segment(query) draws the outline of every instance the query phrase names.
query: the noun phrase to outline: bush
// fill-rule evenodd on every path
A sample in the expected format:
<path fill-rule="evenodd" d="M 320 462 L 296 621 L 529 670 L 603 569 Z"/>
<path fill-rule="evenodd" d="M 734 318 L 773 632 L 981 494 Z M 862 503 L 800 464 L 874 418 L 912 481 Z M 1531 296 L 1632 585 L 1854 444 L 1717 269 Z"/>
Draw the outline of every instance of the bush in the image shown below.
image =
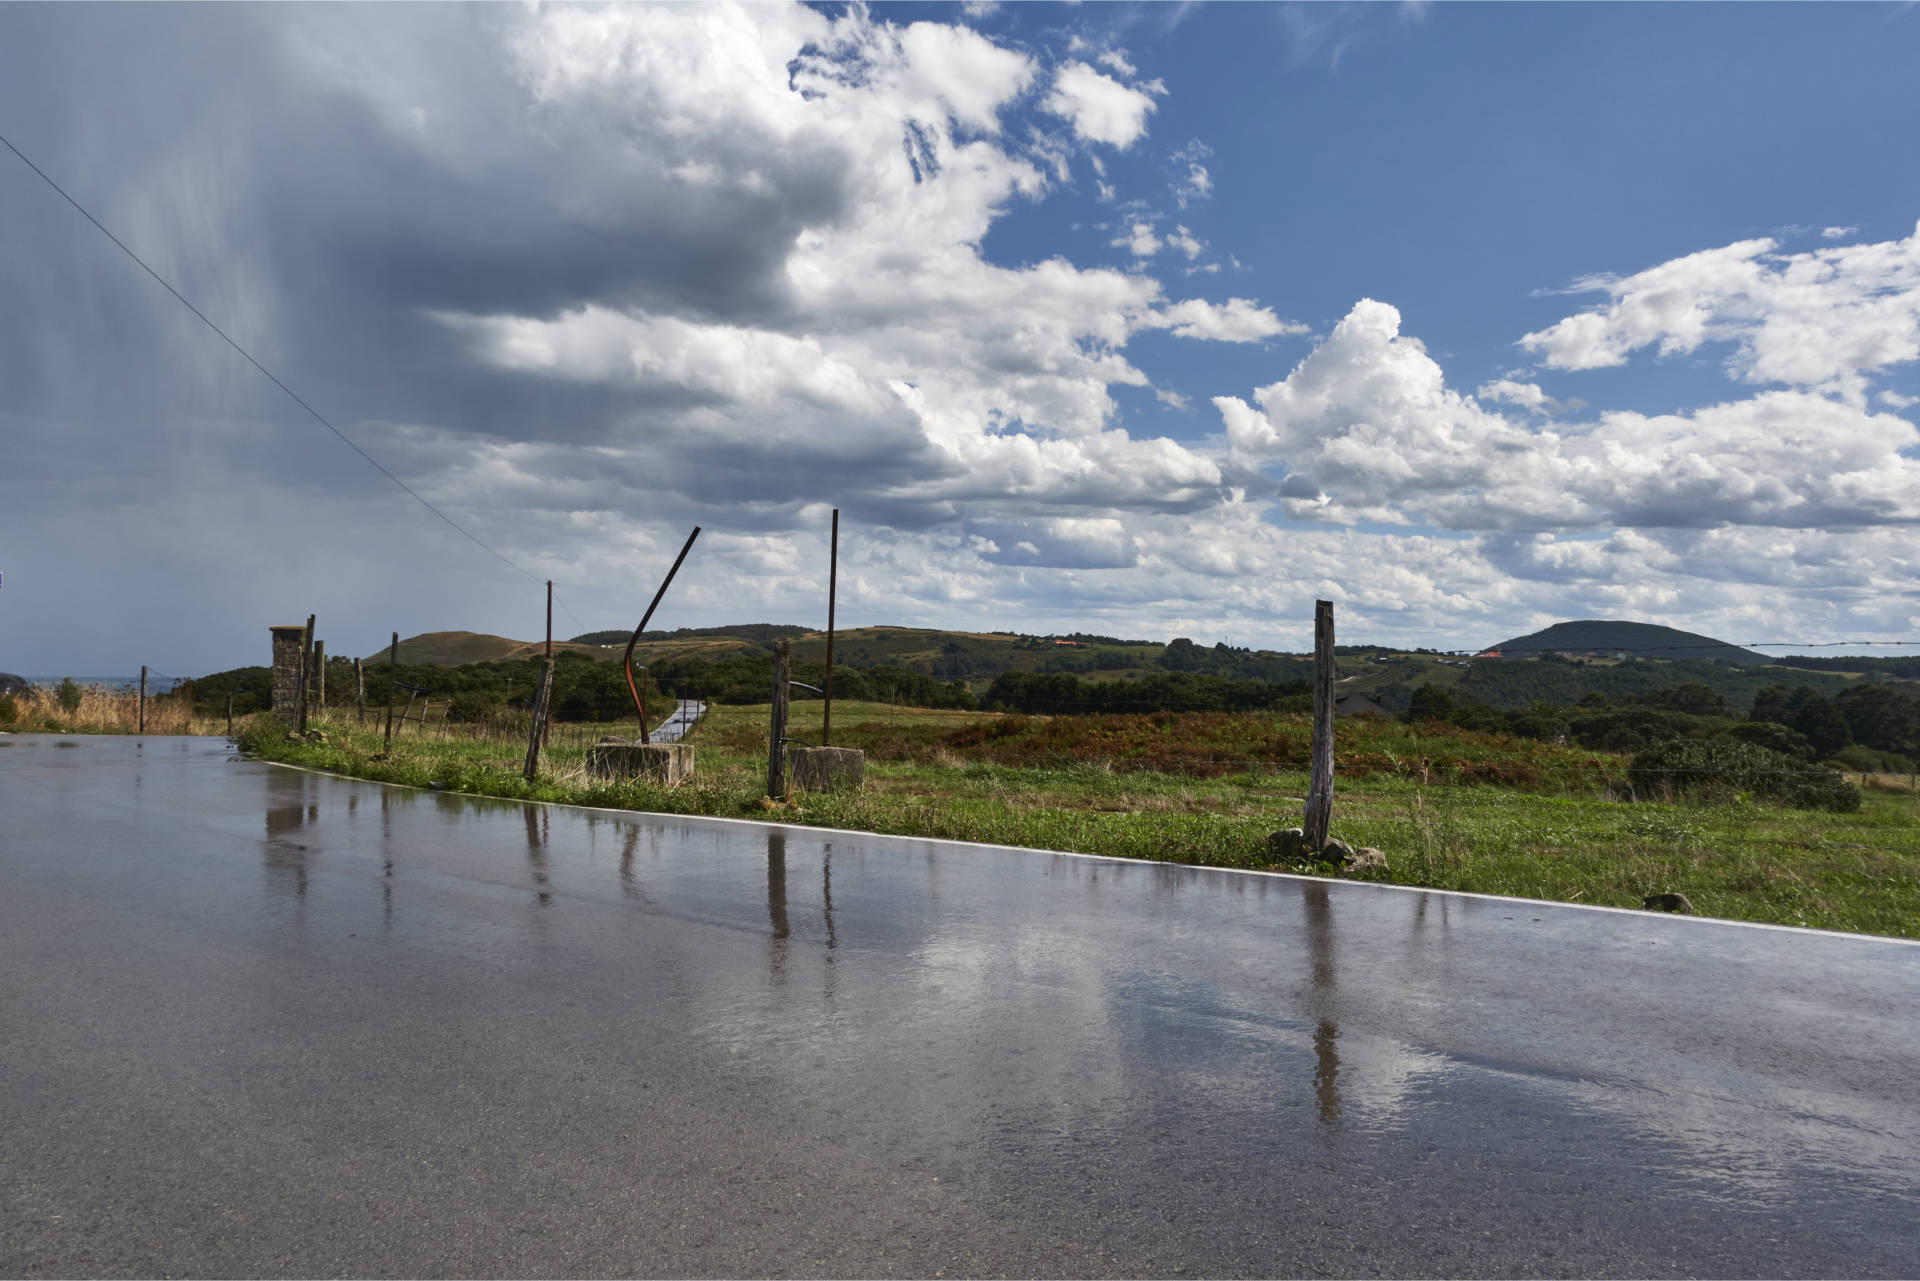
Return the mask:
<path fill-rule="evenodd" d="M 1833 769 L 1806 763 L 1757 745 L 1725 740 L 1678 739 L 1662 743 L 1634 756 L 1627 774 L 1636 793 L 1644 798 L 1690 796 L 1702 799 L 1725 799 L 1743 793 L 1776 801 L 1797 808 L 1855 812 L 1861 807 L 1861 793 Z"/>
<path fill-rule="evenodd" d="M 0 695 L 0 725 L 12 725 L 18 720 L 19 708 L 17 701 L 12 695 Z"/>
<path fill-rule="evenodd" d="M 1857 744 L 1846 747 L 1835 753 L 1829 763 L 1843 769 L 1860 773 L 1913 773 L 1915 768 L 1914 763 L 1910 758 L 1894 752 L 1878 750 Z"/>
<path fill-rule="evenodd" d="M 75 714 L 79 711 L 83 697 L 83 689 L 70 676 L 62 679 L 56 691 L 56 699 L 61 709 L 69 715 Z"/>

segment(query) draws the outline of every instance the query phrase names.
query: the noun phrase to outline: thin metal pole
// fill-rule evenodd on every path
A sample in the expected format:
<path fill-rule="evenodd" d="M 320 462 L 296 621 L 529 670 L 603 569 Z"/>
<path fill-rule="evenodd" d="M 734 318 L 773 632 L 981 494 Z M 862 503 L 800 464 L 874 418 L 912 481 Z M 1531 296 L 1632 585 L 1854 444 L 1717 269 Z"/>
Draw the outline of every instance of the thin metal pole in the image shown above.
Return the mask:
<path fill-rule="evenodd" d="M 830 549 L 829 613 L 827 639 L 826 673 L 824 693 L 822 746 L 831 745 L 831 712 L 833 681 L 835 624 L 835 608 L 837 592 L 837 552 L 839 513 L 837 507 L 832 514 L 832 529 Z"/>

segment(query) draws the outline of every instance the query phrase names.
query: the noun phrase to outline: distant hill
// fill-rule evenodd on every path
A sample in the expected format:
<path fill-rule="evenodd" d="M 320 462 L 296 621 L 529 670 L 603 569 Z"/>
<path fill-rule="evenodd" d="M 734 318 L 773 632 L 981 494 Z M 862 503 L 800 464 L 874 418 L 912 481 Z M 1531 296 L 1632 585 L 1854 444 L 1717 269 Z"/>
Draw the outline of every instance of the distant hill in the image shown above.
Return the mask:
<path fill-rule="evenodd" d="M 401 640 L 399 647 L 399 660 L 403 666 L 459 666 L 467 664 L 539 657 L 544 654 L 544 642 L 524 642 L 498 636 L 460 631 L 426 633 Z M 595 646 L 556 641 L 555 653 L 570 651 L 584 653 L 596 658 L 606 657 L 606 652 Z M 364 657 L 365 664 L 386 663 L 390 650 L 384 647 L 375 653 Z"/>
<path fill-rule="evenodd" d="M 1488 653 L 1498 652 L 1504 658 L 1524 658 L 1549 653 L 1606 657 L 1618 655 L 1671 661 L 1699 659 L 1749 666 L 1767 665 L 1776 661 L 1768 656 L 1709 637 L 1658 625 L 1619 620 L 1582 620 L 1556 624 L 1536 633 L 1510 639 L 1489 648 Z"/>
<path fill-rule="evenodd" d="M 730 638 L 769 643 L 781 637 L 793 637 L 808 634 L 809 629 L 798 625 L 756 623 L 692 628 L 684 627 L 671 630 L 653 630 L 643 633 L 642 641 L 661 641 L 703 638 Z M 571 639 L 575 643 L 594 646 L 616 644 L 623 648 L 633 633 L 623 630 L 588 632 Z"/>

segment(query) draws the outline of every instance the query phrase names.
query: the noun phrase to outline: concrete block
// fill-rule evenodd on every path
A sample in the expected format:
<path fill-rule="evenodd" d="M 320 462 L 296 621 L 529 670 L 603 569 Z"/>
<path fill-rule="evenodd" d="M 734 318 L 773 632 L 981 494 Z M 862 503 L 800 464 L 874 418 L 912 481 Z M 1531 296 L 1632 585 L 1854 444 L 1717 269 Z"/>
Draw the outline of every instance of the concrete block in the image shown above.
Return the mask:
<path fill-rule="evenodd" d="M 587 771 L 595 777 L 616 779 L 641 778 L 671 786 L 690 780 L 695 773 L 695 749 L 693 745 L 680 743 L 644 744 L 618 739 L 605 739 L 588 750 Z"/>
<path fill-rule="evenodd" d="M 788 785 L 797 790 L 823 792 L 861 789 L 864 782 L 864 752 L 848 748 L 790 746 L 788 750 Z"/>

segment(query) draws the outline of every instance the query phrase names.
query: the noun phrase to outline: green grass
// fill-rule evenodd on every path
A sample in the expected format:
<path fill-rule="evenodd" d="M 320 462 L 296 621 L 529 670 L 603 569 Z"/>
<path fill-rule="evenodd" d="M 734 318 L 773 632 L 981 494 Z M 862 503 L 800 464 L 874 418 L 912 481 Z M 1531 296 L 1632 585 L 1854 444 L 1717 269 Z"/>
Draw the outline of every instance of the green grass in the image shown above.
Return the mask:
<path fill-rule="evenodd" d="M 776 809 L 765 797 L 766 707 L 716 707 L 695 733 L 697 781 L 679 788 L 589 779 L 582 746 L 553 747 L 533 785 L 521 779 L 522 741 L 397 738 L 392 759 L 377 759 L 379 735 L 338 717 L 322 724 L 323 741 L 291 742 L 283 731 L 256 731 L 245 745 L 269 758 L 369 779 L 490 795 L 667 813 L 774 818 L 794 823 L 1223 867 L 1323 872 L 1319 867 L 1278 865 L 1265 852 L 1269 832 L 1298 824 L 1307 775 L 1289 759 L 1306 720 L 1272 715 L 1026 718 L 843 702 L 835 704 L 835 744 L 868 750 L 867 787 L 856 794 L 799 795 Z M 1359 879 L 1635 908 L 1648 893 L 1683 892 L 1703 915 L 1920 938 L 1920 797 L 1869 789 L 1858 814 L 1809 813 L 1741 800 L 1720 804 L 1630 802 L 1614 799 L 1607 784 L 1624 774 L 1624 759 L 1442 727 L 1342 721 L 1333 834 L 1387 852 L 1389 867 Z M 795 703 L 791 736 L 819 742 L 820 704 Z"/>

